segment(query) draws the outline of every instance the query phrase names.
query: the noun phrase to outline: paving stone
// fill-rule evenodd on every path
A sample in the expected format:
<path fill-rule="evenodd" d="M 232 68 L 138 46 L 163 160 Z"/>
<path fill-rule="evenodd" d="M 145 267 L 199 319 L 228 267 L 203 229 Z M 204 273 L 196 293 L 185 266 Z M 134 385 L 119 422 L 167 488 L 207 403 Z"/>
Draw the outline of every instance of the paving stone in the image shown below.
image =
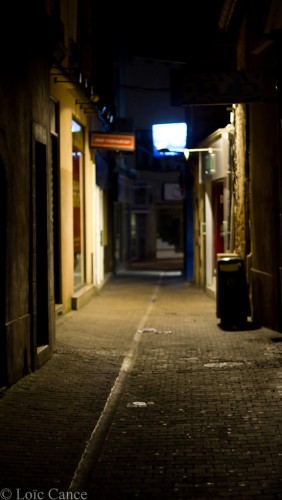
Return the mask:
<path fill-rule="evenodd" d="M 254 328 L 250 322 L 244 330 L 224 330 L 217 322 L 215 301 L 180 278 L 124 276 L 113 277 L 96 296 L 82 308 L 60 318 L 57 325 L 57 351 L 42 368 L 25 377 L 0 396 L 0 498 L 6 500 L 9 489 L 13 498 L 38 499 L 38 492 L 44 492 L 44 498 L 50 498 L 51 489 L 58 499 L 75 481 L 91 500 L 145 499 L 239 499 L 282 499 L 282 334 L 265 328 Z"/>

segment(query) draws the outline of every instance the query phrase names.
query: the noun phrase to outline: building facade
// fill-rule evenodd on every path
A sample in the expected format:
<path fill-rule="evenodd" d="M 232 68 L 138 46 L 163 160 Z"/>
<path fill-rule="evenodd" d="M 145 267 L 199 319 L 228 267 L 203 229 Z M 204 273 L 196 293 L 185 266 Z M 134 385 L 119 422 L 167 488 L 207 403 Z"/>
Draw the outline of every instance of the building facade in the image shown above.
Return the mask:
<path fill-rule="evenodd" d="M 195 249 L 194 254 L 194 280 L 197 285 L 202 286 L 211 297 L 216 297 L 217 265 L 218 254 L 233 252 L 234 226 L 232 201 L 233 197 L 233 179 L 231 167 L 231 144 L 235 128 L 229 123 L 225 128 L 218 129 L 199 144 L 199 149 L 207 150 L 197 152 L 196 170 L 197 174 L 194 184 L 194 223 L 195 227 L 194 240 Z"/>
<path fill-rule="evenodd" d="M 107 276 L 112 270 L 112 247 L 109 184 L 107 174 L 101 176 L 97 159 L 98 152 L 90 147 L 90 131 L 107 128 L 107 120 L 101 118 L 95 87 L 95 58 L 93 54 L 93 7 L 90 1 L 63 0 L 58 2 L 40 0 L 19 5 L 16 19 L 12 6 L 4 5 L 2 14 L 9 29 L 2 33 L 0 46 L 3 71 L 0 80 L 1 109 L 0 114 L 0 157 L 2 224 L 1 251 L 0 380 L 0 387 L 10 386 L 27 373 L 38 369 L 56 350 L 56 315 L 82 306 L 104 283 Z"/>
<path fill-rule="evenodd" d="M 1 271 L 0 377 L 0 387 L 10 385 L 27 373 L 39 367 L 52 353 L 55 347 L 55 331 L 52 236 L 51 213 L 52 208 L 51 193 L 49 99 L 49 70 L 48 49 L 45 36 L 48 30 L 45 8 L 43 2 L 30 2 L 28 6 L 19 5 L 16 20 L 13 11 L 13 6 L 4 5 L 2 15 L 10 29 L 5 30 L 5 37 L 1 34 L 1 51 L 2 67 L 0 83 L 1 106 L 0 119 L 0 139 L 1 199 L 2 212 L 1 251 Z M 22 56 L 18 57 L 19 48 Z"/>
<path fill-rule="evenodd" d="M 216 95 L 217 104 L 224 104 L 230 107 L 232 119 L 226 128 L 227 137 L 225 158 L 215 155 L 213 162 L 210 156 L 205 163 L 199 163 L 200 184 L 195 188 L 202 205 L 200 211 L 195 211 L 200 243 L 197 255 L 197 281 L 203 283 L 206 291 L 216 293 L 216 254 L 230 252 L 242 258 L 245 263 L 252 318 L 255 323 L 278 331 L 282 331 L 281 312 L 281 173 L 281 46 L 282 10 L 280 2 L 275 1 L 269 2 L 224 2 L 219 24 L 224 31 L 230 33 L 236 50 L 236 69 L 228 89 L 229 95 Z M 217 145 L 214 141 L 219 132 L 216 131 L 200 143 L 207 147 Z M 226 78 L 226 91 L 229 77 L 228 72 L 223 73 L 222 83 Z"/>
<path fill-rule="evenodd" d="M 275 0 L 270 2 L 250 2 L 246 6 L 241 2 L 240 24 L 234 13 L 229 19 L 223 16 L 221 20 L 223 29 L 234 30 L 237 25 L 237 70 L 248 75 L 248 95 L 244 94 L 243 89 L 238 93 L 237 99 L 234 103 L 234 123 L 235 131 L 233 149 L 234 183 L 233 209 L 234 213 L 234 251 L 246 260 L 253 318 L 255 322 L 279 331 L 282 329 L 281 318 L 281 170 L 281 58 L 281 45 L 282 11 L 280 2 Z"/>

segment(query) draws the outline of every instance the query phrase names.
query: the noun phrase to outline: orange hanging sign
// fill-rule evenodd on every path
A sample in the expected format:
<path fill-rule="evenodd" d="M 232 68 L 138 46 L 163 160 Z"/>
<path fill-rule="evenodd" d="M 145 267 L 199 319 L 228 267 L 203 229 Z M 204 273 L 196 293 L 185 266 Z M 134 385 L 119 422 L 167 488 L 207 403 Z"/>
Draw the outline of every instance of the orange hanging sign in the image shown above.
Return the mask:
<path fill-rule="evenodd" d="M 135 151 L 135 134 L 110 133 L 96 132 L 91 132 L 90 135 L 90 147 L 95 148 L 113 149 L 118 150 Z"/>

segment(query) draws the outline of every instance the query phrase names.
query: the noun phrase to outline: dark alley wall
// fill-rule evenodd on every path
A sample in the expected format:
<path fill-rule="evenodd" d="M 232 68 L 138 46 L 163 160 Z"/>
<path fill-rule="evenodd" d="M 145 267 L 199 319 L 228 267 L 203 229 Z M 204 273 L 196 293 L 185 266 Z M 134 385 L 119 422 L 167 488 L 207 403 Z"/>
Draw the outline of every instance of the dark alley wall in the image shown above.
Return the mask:
<path fill-rule="evenodd" d="M 52 317 L 52 263 L 50 257 L 51 237 L 50 216 L 49 136 L 49 65 L 41 36 L 38 38 L 38 28 L 43 36 L 46 26 L 42 11 L 32 4 L 21 11 L 20 21 L 14 22 L 14 12 L 7 8 L 5 20 L 6 26 L 13 28 L 13 40 L 1 38 L 0 51 L 1 51 L 0 108 L 0 153 L 1 179 L 5 179 L 5 207 L 2 206 L 2 223 L 1 254 L 5 263 L 5 270 L 1 267 L 2 274 L 6 273 L 1 282 L 1 296 L 5 302 L 1 306 L 1 356 L 0 363 L 6 366 L 6 374 L 2 373 L 1 385 L 10 385 L 38 364 L 37 351 L 37 335 L 38 331 L 37 308 L 38 296 L 36 263 L 39 259 L 38 248 L 35 244 L 37 225 L 42 224 L 46 237 L 46 246 L 43 251 L 46 255 L 46 262 L 48 278 L 45 284 L 47 292 L 48 301 L 46 305 L 48 335 L 53 330 Z M 46 170 L 41 172 L 37 169 L 37 176 L 42 175 L 46 188 L 46 219 L 36 221 L 36 203 L 35 150 L 37 140 L 44 145 Z M 47 343 L 52 345 L 52 333 Z M 43 2 L 37 2 L 38 8 Z"/>

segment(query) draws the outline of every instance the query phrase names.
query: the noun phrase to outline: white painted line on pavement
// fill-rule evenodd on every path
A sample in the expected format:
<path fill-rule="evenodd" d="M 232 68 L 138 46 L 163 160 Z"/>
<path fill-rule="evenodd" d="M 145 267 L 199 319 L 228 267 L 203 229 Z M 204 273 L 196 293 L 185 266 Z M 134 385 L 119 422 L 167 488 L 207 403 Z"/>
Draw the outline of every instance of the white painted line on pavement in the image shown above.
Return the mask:
<path fill-rule="evenodd" d="M 160 283 L 164 274 L 162 272 L 151 297 L 151 301 L 145 313 L 142 317 L 133 338 L 131 347 L 124 359 L 118 376 L 112 388 L 103 410 L 83 453 L 68 490 L 70 492 L 78 492 L 85 491 L 92 471 L 99 457 L 115 413 L 127 376 L 131 371 L 135 363 L 138 353 L 138 349 L 142 336 L 142 331 L 148 319 L 155 304 L 155 300 L 159 290 Z"/>

